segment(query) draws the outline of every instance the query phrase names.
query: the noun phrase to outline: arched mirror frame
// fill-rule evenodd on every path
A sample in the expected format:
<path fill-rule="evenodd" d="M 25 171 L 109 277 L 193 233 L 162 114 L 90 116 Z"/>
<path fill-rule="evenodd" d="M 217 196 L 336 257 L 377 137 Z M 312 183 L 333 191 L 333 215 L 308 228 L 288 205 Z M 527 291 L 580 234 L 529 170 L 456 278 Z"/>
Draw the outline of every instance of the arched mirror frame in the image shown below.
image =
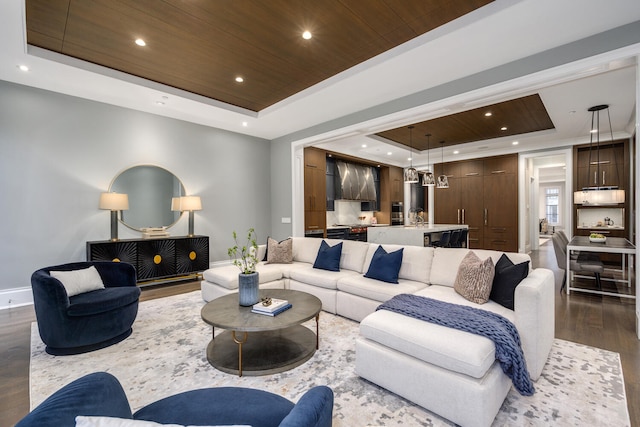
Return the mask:
<path fill-rule="evenodd" d="M 129 194 L 129 210 L 118 212 L 118 220 L 128 228 L 142 233 L 142 228 L 151 227 L 162 227 L 169 228 L 176 224 L 182 216 L 182 212 L 171 211 L 171 197 L 186 196 L 186 191 L 184 185 L 178 177 L 166 168 L 152 164 L 137 164 L 122 170 L 114 177 L 109 186 L 109 191 Z M 149 218 L 144 225 L 142 218 Z M 157 221 L 164 224 L 152 224 Z M 153 184 L 152 179 L 156 180 Z"/>

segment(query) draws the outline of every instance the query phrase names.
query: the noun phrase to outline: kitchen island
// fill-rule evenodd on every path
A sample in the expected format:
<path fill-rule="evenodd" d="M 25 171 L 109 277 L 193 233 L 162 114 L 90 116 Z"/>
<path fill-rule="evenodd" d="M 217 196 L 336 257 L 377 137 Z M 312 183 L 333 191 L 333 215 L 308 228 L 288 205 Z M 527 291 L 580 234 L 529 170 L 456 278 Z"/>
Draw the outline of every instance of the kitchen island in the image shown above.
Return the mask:
<path fill-rule="evenodd" d="M 443 232 L 457 230 L 468 229 L 468 225 L 456 224 L 420 224 L 417 225 L 379 226 L 369 228 L 368 232 L 367 241 L 371 243 L 386 244 L 395 244 L 417 246 L 432 246 L 434 241 L 439 241 Z M 462 243 L 464 247 L 468 247 L 468 242 L 466 240 Z"/>

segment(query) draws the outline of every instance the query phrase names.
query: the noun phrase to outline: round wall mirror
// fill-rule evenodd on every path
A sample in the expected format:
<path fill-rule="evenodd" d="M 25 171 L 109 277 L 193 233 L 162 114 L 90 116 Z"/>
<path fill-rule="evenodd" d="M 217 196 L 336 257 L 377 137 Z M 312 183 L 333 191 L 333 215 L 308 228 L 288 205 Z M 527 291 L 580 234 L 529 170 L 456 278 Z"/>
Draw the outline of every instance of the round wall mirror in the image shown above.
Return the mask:
<path fill-rule="evenodd" d="M 119 212 L 119 219 L 127 227 L 139 231 L 143 228 L 154 227 L 170 227 L 176 223 L 180 217 L 181 212 L 171 211 L 171 204 L 172 198 L 186 195 L 184 187 L 180 180 L 169 171 L 160 167 L 151 165 L 141 165 L 128 168 L 115 177 L 110 186 L 109 191 L 128 194 L 129 204 L 129 210 Z"/>

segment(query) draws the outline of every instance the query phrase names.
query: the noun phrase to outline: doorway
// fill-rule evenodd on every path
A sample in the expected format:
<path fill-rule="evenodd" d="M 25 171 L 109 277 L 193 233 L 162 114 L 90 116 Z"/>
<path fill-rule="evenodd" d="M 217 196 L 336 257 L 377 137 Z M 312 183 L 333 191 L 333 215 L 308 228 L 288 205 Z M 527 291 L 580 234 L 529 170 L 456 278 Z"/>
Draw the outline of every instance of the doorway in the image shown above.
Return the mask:
<path fill-rule="evenodd" d="M 550 244 L 550 238 L 557 230 L 562 230 L 571 237 L 572 223 L 572 149 L 566 149 L 540 152 L 521 155 L 522 162 L 524 183 L 521 187 L 520 210 L 524 214 L 521 218 L 520 230 L 521 234 L 519 251 L 527 253 L 538 248 L 544 244 Z"/>

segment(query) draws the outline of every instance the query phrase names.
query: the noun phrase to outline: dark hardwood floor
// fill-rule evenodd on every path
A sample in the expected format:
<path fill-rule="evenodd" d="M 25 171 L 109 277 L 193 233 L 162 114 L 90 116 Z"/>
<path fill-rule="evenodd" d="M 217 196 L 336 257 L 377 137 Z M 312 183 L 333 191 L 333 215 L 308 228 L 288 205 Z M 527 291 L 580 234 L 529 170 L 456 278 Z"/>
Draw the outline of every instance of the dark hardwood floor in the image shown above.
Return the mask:
<path fill-rule="evenodd" d="M 559 338 L 605 349 L 620 353 L 625 382 L 627 399 L 632 426 L 640 427 L 640 406 L 634 403 L 640 401 L 640 343 L 635 333 L 635 300 L 590 295 L 582 293 L 573 292 L 569 295 L 559 293 L 563 272 L 557 268 L 553 248 L 549 242 L 541 246 L 539 251 L 531 253 L 533 267 L 547 267 L 554 271 L 556 282 L 556 325 L 555 336 Z M 30 347 L 30 325 L 35 319 L 32 305 L 0 311 L 0 358 L 3 362 L 0 366 L 0 377 L 2 381 L 0 391 L 0 426 L 11 426 L 25 415 L 29 410 L 29 369 Z M 167 296 L 199 289 L 199 281 L 184 284 L 144 289 L 141 297 L 141 301 Z"/>

